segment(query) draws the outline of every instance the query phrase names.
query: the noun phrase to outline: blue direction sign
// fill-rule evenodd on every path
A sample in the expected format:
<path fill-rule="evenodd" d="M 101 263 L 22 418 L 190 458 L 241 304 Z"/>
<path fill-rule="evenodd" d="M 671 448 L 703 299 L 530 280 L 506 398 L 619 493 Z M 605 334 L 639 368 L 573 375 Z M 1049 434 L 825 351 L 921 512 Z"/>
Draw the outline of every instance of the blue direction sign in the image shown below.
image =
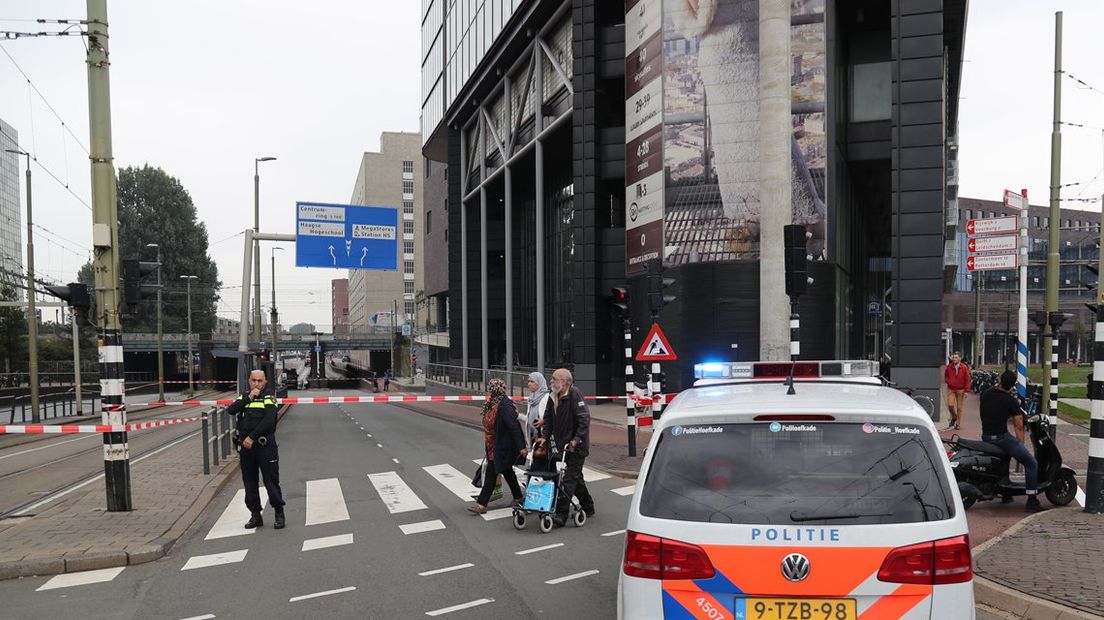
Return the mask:
<path fill-rule="evenodd" d="M 398 209 L 385 207 L 344 205 L 307 202 L 296 202 L 296 266 L 350 269 L 396 270 L 398 262 Z"/>

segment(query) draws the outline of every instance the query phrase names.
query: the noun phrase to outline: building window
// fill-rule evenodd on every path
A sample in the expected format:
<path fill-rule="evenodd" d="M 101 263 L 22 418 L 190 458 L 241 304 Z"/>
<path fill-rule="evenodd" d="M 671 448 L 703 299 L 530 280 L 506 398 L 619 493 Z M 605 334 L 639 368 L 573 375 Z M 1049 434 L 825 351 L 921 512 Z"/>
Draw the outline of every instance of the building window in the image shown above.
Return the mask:
<path fill-rule="evenodd" d="M 403 221 L 403 230 L 404 234 L 414 234 L 414 222 L 410 221 Z"/>
<path fill-rule="evenodd" d="M 403 173 L 412 174 L 414 171 L 414 161 L 404 160 L 403 163 Z"/>
<path fill-rule="evenodd" d="M 404 180 L 402 183 L 402 190 L 404 194 L 414 194 L 414 181 Z"/>
<path fill-rule="evenodd" d="M 403 210 L 404 214 L 409 214 L 414 215 L 414 205 L 413 201 L 403 201 Z"/>
<path fill-rule="evenodd" d="M 971 209 L 967 209 L 964 211 L 965 215 L 965 219 L 968 220 L 973 219 L 973 213 Z"/>
<path fill-rule="evenodd" d="M 427 236 L 431 234 L 432 226 L 432 211 L 427 211 L 425 218 L 425 233 Z"/>
<path fill-rule="evenodd" d="M 409 320 L 413 320 L 413 316 L 415 311 L 415 303 L 412 301 L 407 301 L 403 303 L 405 307 L 405 312 Z"/>
<path fill-rule="evenodd" d="M 414 261 L 410 260 L 404 260 L 404 274 L 414 274 Z"/>
<path fill-rule="evenodd" d="M 409 281 L 404 281 L 404 294 L 415 294 L 415 282 L 407 280 Z"/>
<path fill-rule="evenodd" d="M 403 241 L 404 254 L 414 254 L 414 241 Z"/>
<path fill-rule="evenodd" d="M 1032 226 L 1037 228 L 1040 224 L 1040 218 L 1037 216 L 1033 216 L 1032 219 Z"/>

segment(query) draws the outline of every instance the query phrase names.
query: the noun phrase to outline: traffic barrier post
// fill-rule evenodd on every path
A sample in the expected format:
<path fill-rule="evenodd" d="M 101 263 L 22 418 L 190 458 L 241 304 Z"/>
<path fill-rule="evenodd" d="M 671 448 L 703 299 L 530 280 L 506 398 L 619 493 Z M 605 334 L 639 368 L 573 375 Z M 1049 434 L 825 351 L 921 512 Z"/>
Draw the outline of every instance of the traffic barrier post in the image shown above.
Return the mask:
<path fill-rule="evenodd" d="M 201 433 L 202 443 L 203 465 L 203 471 L 204 475 L 210 475 L 209 458 L 209 443 L 208 439 L 209 435 L 208 426 L 208 417 L 205 412 L 201 417 Z"/>

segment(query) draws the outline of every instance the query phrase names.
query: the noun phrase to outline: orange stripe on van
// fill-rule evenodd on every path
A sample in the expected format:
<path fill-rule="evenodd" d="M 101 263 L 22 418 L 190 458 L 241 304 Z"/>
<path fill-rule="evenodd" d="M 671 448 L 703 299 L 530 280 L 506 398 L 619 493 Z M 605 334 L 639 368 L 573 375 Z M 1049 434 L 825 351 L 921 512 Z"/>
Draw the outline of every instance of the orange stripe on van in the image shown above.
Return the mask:
<path fill-rule="evenodd" d="M 703 546 L 715 568 L 748 596 L 772 595 L 806 597 L 843 597 L 848 595 L 873 574 L 877 573 L 891 547 L 811 547 L 789 546 L 717 546 Z M 781 567 L 784 557 L 797 551 L 808 558 L 811 570 L 809 576 L 800 582 L 791 582 L 782 575 Z"/>
<path fill-rule="evenodd" d="M 885 618 L 901 618 L 917 605 L 932 594 L 933 586 L 907 584 L 898 588 L 888 595 L 883 596 L 869 608 L 860 615 L 860 620 L 877 620 Z"/>
<path fill-rule="evenodd" d="M 663 591 L 674 599 L 685 608 L 688 613 L 698 620 L 736 620 L 730 608 L 731 600 L 728 606 L 722 604 L 710 594 L 703 591 L 691 580 L 670 580 L 663 582 Z"/>

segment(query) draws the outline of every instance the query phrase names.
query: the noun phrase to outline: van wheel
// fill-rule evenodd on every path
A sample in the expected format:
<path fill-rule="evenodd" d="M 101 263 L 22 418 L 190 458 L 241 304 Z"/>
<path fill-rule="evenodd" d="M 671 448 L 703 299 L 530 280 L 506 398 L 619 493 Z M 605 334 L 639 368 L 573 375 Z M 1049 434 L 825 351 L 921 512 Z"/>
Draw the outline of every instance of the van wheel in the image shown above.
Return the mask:
<path fill-rule="evenodd" d="M 526 518 L 524 513 L 520 511 L 515 511 L 513 515 L 513 524 L 516 529 L 521 530 L 525 528 L 526 522 Z"/>
<path fill-rule="evenodd" d="M 1073 473 L 1069 470 L 1065 469 L 1061 469 L 1058 474 L 1057 478 L 1046 488 L 1045 494 L 1050 503 L 1057 506 L 1065 506 L 1072 502 L 1076 495 L 1077 487 L 1076 481 Z"/>
<path fill-rule="evenodd" d="M 542 515 L 539 521 L 539 530 L 543 533 L 549 533 L 553 528 L 553 519 L 551 515 Z"/>

